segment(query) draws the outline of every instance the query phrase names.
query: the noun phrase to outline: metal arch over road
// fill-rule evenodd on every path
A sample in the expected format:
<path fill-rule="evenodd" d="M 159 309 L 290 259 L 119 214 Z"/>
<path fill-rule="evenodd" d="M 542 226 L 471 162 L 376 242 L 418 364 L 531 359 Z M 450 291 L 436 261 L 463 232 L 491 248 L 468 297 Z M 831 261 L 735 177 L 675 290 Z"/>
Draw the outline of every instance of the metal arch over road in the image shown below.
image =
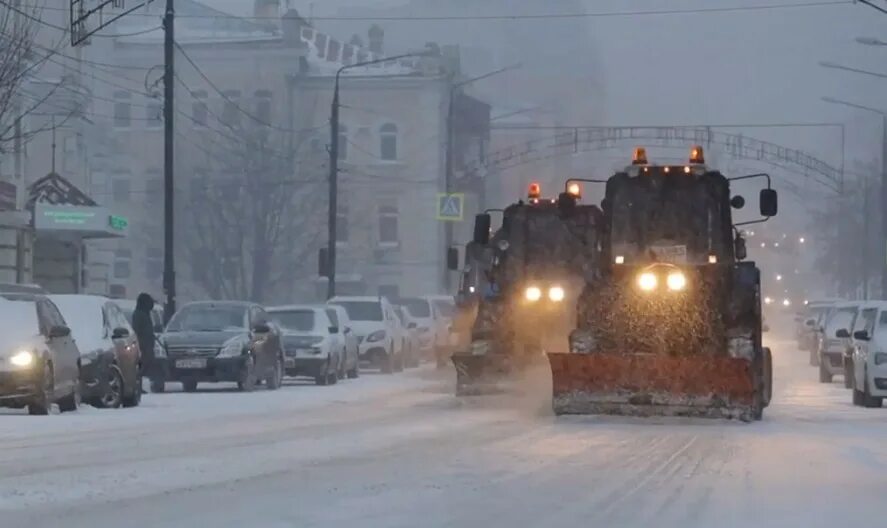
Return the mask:
<path fill-rule="evenodd" d="M 843 168 L 837 168 L 799 150 L 737 134 L 716 131 L 709 127 L 576 127 L 557 129 L 552 135 L 490 152 L 485 158 L 466 167 L 465 174 L 496 173 L 524 164 L 553 158 L 618 147 L 620 143 L 631 140 L 642 145 L 664 147 L 689 146 L 693 144 L 705 145 L 709 150 L 714 146 L 722 147 L 722 151 L 734 158 L 763 162 L 812 179 L 837 192 L 841 192 L 843 184 Z"/>

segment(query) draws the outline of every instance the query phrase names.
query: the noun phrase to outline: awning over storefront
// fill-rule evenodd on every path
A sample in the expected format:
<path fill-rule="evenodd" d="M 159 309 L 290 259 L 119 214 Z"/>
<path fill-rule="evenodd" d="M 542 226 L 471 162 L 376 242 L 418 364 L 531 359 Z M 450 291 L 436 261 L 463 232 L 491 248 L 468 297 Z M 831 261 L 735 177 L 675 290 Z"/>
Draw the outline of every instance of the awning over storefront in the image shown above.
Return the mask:
<path fill-rule="evenodd" d="M 128 221 L 125 217 L 111 214 L 107 208 L 100 206 L 57 205 L 37 202 L 34 207 L 34 227 L 38 233 L 45 232 L 52 232 L 59 235 L 69 234 L 75 237 L 86 239 L 115 238 L 126 236 L 128 229 Z"/>

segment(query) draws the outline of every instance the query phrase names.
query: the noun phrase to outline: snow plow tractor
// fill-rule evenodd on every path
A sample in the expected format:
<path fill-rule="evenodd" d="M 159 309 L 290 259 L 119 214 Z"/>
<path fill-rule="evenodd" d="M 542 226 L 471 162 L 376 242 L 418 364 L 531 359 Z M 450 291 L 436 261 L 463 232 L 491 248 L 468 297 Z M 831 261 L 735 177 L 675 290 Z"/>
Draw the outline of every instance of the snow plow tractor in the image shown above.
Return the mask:
<path fill-rule="evenodd" d="M 585 282 L 583 275 L 587 268 L 593 271 L 597 261 L 598 245 L 597 235 L 601 214 L 597 206 L 579 205 L 565 217 L 556 199 L 542 199 L 539 184 L 531 184 L 527 202 L 520 201 L 503 210 L 502 227 L 491 237 L 490 214 L 477 215 L 474 232 L 474 264 L 482 277 L 475 283 L 478 290 L 476 315 L 472 329 L 470 347 L 455 352 L 452 358 L 457 374 L 456 395 L 485 394 L 501 390 L 500 381 L 536 361 L 543 361 L 545 350 L 566 349 L 575 318 L 575 302 Z"/>
<path fill-rule="evenodd" d="M 702 147 L 693 147 L 688 165 L 675 166 L 647 164 L 645 149 L 637 149 L 632 165 L 607 180 L 603 204 L 601 272 L 586 283 L 577 304 L 577 324 L 570 336 L 569 353 L 548 353 L 553 379 L 553 408 L 556 414 L 607 414 L 641 416 L 688 416 L 732 418 L 748 421 L 759 419 L 770 400 L 772 375 L 770 351 L 762 346 L 762 323 L 759 270 L 753 262 L 746 262 L 745 242 L 732 222 L 732 210 L 745 206 L 742 196 L 730 197 L 730 180 L 764 178 L 768 186 L 760 191 L 760 219 L 748 223 L 765 221 L 777 213 L 777 196 L 766 173 L 729 179 L 704 165 Z M 576 199 L 567 193 L 561 199 L 560 209 L 568 211 L 576 207 Z"/>

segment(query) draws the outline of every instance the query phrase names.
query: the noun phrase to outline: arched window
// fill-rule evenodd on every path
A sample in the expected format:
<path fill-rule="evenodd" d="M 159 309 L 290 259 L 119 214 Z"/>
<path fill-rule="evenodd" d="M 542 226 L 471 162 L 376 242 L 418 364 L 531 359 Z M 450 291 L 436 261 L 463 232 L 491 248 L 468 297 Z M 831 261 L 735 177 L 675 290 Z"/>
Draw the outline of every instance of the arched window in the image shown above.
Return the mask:
<path fill-rule="evenodd" d="M 346 125 L 340 124 L 338 134 L 338 160 L 346 160 L 348 152 L 348 130 Z"/>
<path fill-rule="evenodd" d="M 380 156 L 382 160 L 391 161 L 397 160 L 397 126 L 392 123 L 387 123 L 380 128 Z"/>

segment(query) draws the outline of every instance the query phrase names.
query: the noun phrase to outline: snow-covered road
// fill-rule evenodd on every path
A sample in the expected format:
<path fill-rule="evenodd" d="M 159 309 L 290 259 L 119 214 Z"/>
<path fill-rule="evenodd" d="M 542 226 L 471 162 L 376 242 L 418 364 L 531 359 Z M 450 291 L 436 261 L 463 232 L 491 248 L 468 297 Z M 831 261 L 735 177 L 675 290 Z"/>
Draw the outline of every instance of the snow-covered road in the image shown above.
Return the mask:
<path fill-rule="evenodd" d="M 368 375 L 333 387 L 293 386 L 277 392 L 148 395 L 140 409 L 111 411 L 85 410 L 75 414 L 44 417 L 0 415 L 0 527 L 121 527 L 305 528 L 314 526 L 383 527 L 546 527 L 608 526 L 619 527 L 825 527 L 882 524 L 887 514 L 887 409 L 855 409 L 840 381 L 824 387 L 791 341 L 773 342 L 777 389 L 763 422 L 746 424 L 716 421 L 634 420 L 586 417 L 556 418 L 550 414 L 547 372 L 533 372 L 526 392 L 517 396 L 459 400 L 449 394 L 453 383 L 426 368 L 397 376 Z"/>

